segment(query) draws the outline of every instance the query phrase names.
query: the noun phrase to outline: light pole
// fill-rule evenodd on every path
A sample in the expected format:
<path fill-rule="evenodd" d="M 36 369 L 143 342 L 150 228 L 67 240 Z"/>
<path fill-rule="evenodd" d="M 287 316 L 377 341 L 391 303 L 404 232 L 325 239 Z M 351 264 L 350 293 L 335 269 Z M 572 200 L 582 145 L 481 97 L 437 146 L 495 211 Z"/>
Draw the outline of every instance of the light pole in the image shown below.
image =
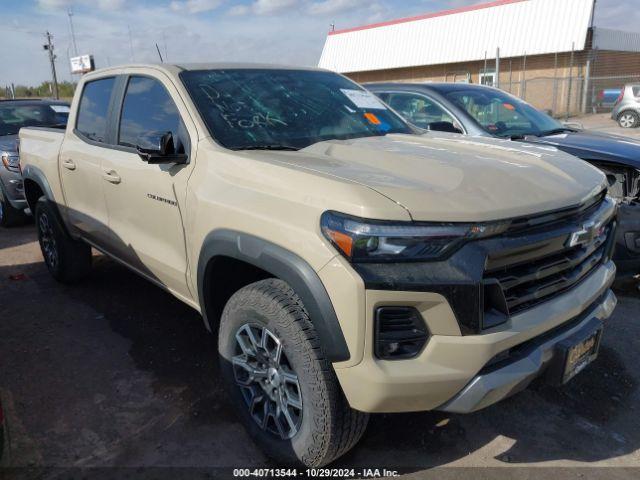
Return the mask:
<path fill-rule="evenodd" d="M 71 9 L 68 9 L 68 14 L 70 29 L 75 56 L 79 56 L 76 40 L 74 27 L 72 17 L 73 17 L 73 13 Z"/>
<path fill-rule="evenodd" d="M 55 99 L 58 100 L 59 96 L 58 83 L 55 62 L 54 46 L 52 42 L 52 36 L 49 31 L 46 32 L 47 44 L 43 45 L 44 50 L 48 51 L 49 58 L 51 66 L 53 80 L 54 92 Z"/>

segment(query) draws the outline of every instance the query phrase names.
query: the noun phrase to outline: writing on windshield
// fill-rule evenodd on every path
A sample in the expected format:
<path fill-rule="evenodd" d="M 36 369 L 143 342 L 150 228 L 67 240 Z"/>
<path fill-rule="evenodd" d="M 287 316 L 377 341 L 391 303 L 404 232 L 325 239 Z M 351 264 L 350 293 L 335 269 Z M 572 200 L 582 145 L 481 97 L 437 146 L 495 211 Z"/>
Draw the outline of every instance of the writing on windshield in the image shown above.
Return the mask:
<path fill-rule="evenodd" d="M 306 70 L 232 69 L 218 70 L 188 71 L 181 73 L 181 78 L 214 138 L 226 148 L 239 149 L 281 146 L 291 148 L 303 148 L 319 141 L 354 138 L 392 133 L 414 133 L 411 128 L 372 94 L 342 76 L 329 72 Z"/>

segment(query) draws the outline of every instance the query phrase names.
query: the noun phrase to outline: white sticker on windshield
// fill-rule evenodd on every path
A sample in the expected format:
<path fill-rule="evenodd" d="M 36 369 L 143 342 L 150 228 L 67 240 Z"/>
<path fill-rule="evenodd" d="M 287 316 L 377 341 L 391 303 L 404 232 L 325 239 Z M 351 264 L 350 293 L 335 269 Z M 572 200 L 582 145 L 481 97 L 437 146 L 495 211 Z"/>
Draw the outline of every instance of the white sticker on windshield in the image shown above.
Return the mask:
<path fill-rule="evenodd" d="M 70 109 L 69 106 L 63 105 L 50 105 L 50 107 L 54 112 L 59 113 L 70 113 Z"/>
<path fill-rule="evenodd" d="M 372 109 L 387 110 L 387 107 L 374 95 L 368 91 L 351 89 L 341 89 L 342 93 L 349 98 L 350 101 L 357 107 L 361 109 Z"/>

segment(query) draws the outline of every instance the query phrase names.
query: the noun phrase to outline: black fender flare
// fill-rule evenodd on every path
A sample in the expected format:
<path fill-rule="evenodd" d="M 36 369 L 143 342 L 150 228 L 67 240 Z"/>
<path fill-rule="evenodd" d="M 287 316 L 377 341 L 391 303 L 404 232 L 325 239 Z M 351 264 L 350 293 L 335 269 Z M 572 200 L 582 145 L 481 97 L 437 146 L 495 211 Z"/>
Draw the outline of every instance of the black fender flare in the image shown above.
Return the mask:
<path fill-rule="evenodd" d="M 228 257 L 251 264 L 288 283 L 300 297 L 319 336 L 324 352 L 332 363 L 349 360 L 350 354 L 336 314 L 328 294 L 318 275 L 308 263 L 297 255 L 279 246 L 261 238 L 248 234 L 230 230 L 216 230 L 207 235 L 203 243 L 198 262 L 197 276 L 199 300 L 203 317 L 208 328 L 210 328 L 210 323 L 206 313 L 207 295 L 205 288 L 205 277 L 208 263 L 216 257 Z"/>
<path fill-rule="evenodd" d="M 23 180 L 29 180 L 35 182 L 40 188 L 48 200 L 55 202 L 54 196 L 52 190 L 46 177 L 44 173 L 38 168 L 32 165 L 26 165 L 22 173 Z M 33 210 L 34 205 L 29 205 L 29 208 Z M 26 194 L 26 184 L 25 186 L 25 196 Z M 28 195 L 27 198 L 28 201 Z"/>

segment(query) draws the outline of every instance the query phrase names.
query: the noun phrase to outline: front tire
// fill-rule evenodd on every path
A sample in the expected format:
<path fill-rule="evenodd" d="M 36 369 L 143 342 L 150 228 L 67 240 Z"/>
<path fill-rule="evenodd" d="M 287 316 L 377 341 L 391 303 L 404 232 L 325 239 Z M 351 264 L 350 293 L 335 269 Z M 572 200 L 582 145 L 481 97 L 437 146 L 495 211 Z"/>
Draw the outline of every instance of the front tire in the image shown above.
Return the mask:
<path fill-rule="evenodd" d="M 53 204 L 44 197 L 41 197 L 36 204 L 35 215 L 36 226 L 38 230 L 38 238 L 46 266 L 53 277 L 62 283 L 74 283 L 84 278 L 90 273 L 92 260 L 91 247 L 83 242 L 72 239 L 65 230 L 57 210 Z"/>
<path fill-rule="evenodd" d="M 640 127 L 640 115 L 637 113 L 632 111 L 628 111 L 620 114 L 618 118 L 618 123 L 620 127 L 627 129 Z"/>
<path fill-rule="evenodd" d="M 242 422 L 258 445 L 267 455 L 284 464 L 317 467 L 326 465 L 347 452 L 359 441 L 366 428 L 369 415 L 351 409 L 340 387 L 331 363 L 324 355 L 315 329 L 300 299 L 286 282 L 276 279 L 268 279 L 243 287 L 231 297 L 222 314 L 219 336 L 221 368 L 232 401 Z"/>

